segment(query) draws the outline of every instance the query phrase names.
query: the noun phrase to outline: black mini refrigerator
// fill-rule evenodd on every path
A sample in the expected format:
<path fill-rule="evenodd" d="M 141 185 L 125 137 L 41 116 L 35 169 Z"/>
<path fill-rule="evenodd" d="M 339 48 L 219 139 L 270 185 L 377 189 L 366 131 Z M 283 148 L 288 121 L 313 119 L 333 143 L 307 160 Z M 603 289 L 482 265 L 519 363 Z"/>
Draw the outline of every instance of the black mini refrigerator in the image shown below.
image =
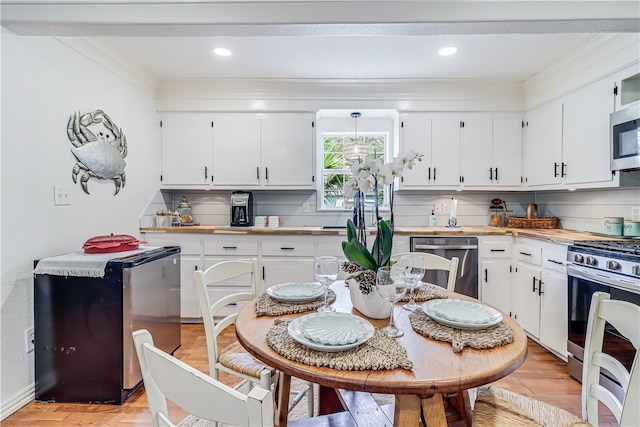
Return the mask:
<path fill-rule="evenodd" d="M 172 354 L 180 345 L 180 247 L 151 248 L 125 257 L 122 253 L 113 253 L 113 258 L 107 262 L 103 277 L 81 277 L 68 275 L 36 274 L 34 280 L 35 387 L 36 401 L 61 402 L 122 403 L 143 383 L 131 332 L 143 328 L 150 331 L 157 346 Z"/>

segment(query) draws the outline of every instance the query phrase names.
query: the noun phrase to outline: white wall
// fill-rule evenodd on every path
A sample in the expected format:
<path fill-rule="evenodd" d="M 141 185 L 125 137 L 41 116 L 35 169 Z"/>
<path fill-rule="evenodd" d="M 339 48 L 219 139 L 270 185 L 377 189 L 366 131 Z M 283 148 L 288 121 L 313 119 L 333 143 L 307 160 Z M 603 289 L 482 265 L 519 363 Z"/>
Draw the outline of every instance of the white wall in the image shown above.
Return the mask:
<path fill-rule="evenodd" d="M 2 61 L 1 248 L 1 362 L 0 395 L 3 418 L 33 399 L 34 369 L 34 353 L 25 354 L 24 331 L 33 325 L 33 259 L 81 250 L 83 242 L 92 236 L 111 233 L 138 235 L 138 219 L 156 190 L 160 172 L 159 129 L 154 98 L 144 93 L 50 37 L 16 37 L 4 31 L 2 35 Z M 71 174 L 75 161 L 66 132 L 68 118 L 74 111 L 89 112 L 103 109 L 123 131 L 128 141 L 126 185 L 115 197 L 113 181 L 89 180 L 89 196 L 71 180 Z M 71 206 L 53 206 L 53 185 L 65 186 L 70 190 Z"/>

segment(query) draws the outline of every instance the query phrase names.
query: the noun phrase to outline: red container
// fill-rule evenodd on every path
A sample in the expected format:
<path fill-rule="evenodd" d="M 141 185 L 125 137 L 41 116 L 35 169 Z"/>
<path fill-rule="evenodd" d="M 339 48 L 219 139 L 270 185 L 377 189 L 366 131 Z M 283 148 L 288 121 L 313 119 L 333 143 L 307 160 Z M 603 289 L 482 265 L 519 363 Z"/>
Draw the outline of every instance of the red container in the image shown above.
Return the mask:
<path fill-rule="evenodd" d="M 127 251 L 139 249 L 138 248 L 140 244 L 144 244 L 147 242 L 141 241 L 134 237 L 129 235 L 114 235 L 113 233 L 109 235 L 92 237 L 85 242 L 83 246 L 84 252 L 89 254 L 98 253 L 107 253 Z"/>

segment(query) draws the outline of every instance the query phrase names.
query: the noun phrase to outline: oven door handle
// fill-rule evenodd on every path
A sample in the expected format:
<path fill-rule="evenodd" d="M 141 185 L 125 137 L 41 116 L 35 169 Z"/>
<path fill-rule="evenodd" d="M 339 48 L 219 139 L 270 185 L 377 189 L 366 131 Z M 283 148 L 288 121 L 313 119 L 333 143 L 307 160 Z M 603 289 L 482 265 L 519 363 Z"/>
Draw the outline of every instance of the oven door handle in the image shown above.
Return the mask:
<path fill-rule="evenodd" d="M 476 245 L 431 245 L 419 244 L 415 244 L 413 248 L 415 250 L 435 250 L 448 249 L 446 250 L 455 249 L 476 249 L 479 247 Z"/>
<path fill-rule="evenodd" d="M 626 290 L 636 294 L 640 294 L 640 280 L 634 281 L 634 278 L 622 277 L 616 274 L 609 274 L 603 271 L 591 271 L 589 269 L 569 264 L 567 268 L 567 275 L 571 277 L 582 279 L 601 284 L 605 284 L 615 288 Z"/>

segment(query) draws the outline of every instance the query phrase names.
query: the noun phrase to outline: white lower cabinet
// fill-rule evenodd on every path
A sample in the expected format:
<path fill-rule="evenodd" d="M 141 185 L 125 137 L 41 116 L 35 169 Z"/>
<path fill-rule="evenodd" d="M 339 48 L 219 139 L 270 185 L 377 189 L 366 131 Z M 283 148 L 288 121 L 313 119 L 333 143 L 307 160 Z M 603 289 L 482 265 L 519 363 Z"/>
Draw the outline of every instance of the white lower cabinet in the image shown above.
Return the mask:
<path fill-rule="evenodd" d="M 512 317 L 518 321 L 522 328 L 535 338 L 539 338 L 540 330 L 540 305 L 539 284 L 541 273 L 540 267 L 525 264 L 521 262 L 517 262 L 515 269 L 515 275 L 512 290 L 511 307 L 512 305 Z"/>
<path fill-rule="evenodd" d="M 551 350 L 559 356 L 566 359 L 566 346 L 568 327 L 567 301 L 568 297 L 566 266 L 566 249 L 565 245 L 520 238 L 516 238 L 515 256 L 516 260 L 511 301 L 512 315 L 529 335 L 538 340 L 542 345 Z"/>
<path fill-rule="evenodd" d="M 309 236 L 280 236 L 266 236 L 262 238 L 261 257 L 262 279 L 263 290 L 277 283 L 290 282 L 308 282 L 314 280 L 313 269 L 315 250 L 315 240 Z"/>
<path fill-rule="evenodd" d="M 511 267 L 512 237 L 500 236 L 480 236 L 479 241 L 480 263 L 479 279 L 480 285 L 480 294 L 481 300 L 491 305 L 508 314 L 510 312 L 511 304 L 510 300 L 511 292 L 510 286 L 511 276 Z"/>

